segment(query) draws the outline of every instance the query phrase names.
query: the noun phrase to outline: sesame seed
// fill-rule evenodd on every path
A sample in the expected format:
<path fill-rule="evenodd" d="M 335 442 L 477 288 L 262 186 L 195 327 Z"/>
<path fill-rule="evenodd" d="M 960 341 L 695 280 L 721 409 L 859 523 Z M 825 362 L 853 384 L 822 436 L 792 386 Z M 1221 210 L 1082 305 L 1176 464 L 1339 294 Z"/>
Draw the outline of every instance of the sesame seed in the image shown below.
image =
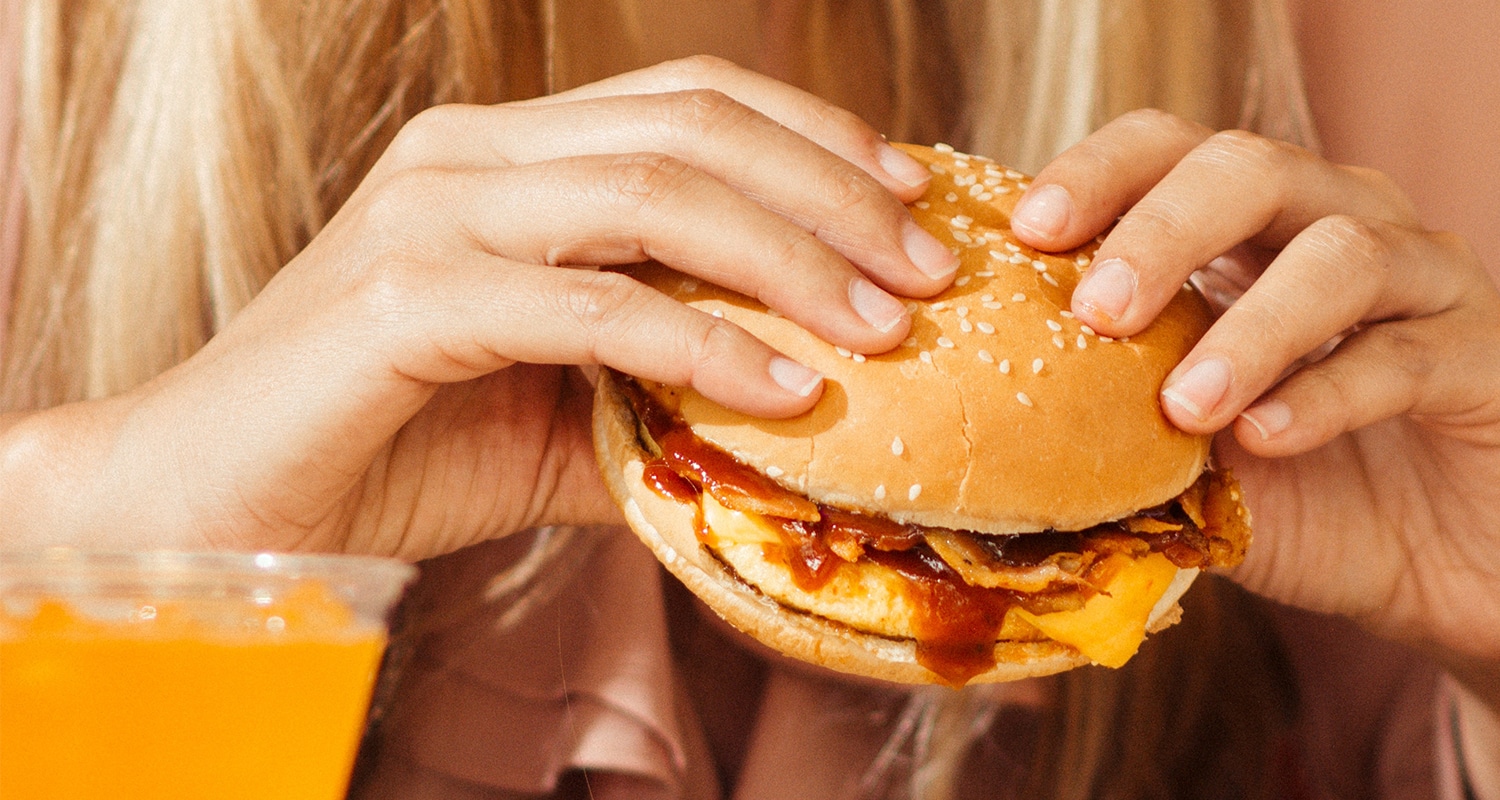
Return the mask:
<path fill-rule="evenodd" d="M 966 243 L 970 243 L 974 240 L 968 234 L 961 230 L 956 229 L 951 232 L 954 239 Z"/>
<path fill-rule="evenodd" d="M 1076 345 L 1078 349 L 1085 349 L 1087 345 L 1087 341 L 1085 336 L 1083 334 L 1079 334 L 1076 341 Z"/>
<path fill-rule="evenodd" d="M 883 500 L 886 496 L 886 487 L 882 484 L 877 486 L 874 492 L 874 496 L 876 500 Z"/>
<path fill-rule="evenodd" d="M 1075 316 L 1071 311 L 1065 310 L 1059 311 L 1059 316 L 1063 318 L 1069 319 L 1073 319 Z"/>
<path fill-rule="evenodd" d="M 942 166 L 938 164 L 929 164 L 929 169 L 932 173 L 937 174 L 946 174 L 947 170 Z"/>
<path fill-rule="evenodd" d="M 1014 243 L 1010 242 L 1006 242 L 1004 246 L 1008 250 L 1013 253 L 1017 253 L 1020 251 L 1020 247 Z"/>
<path fill-rule="evenodd" d="M 967 186 L 975 184 L 977 177 L 973 175 L 969 175 L 965 176 L 956 176 L 954 182 L 956 186 Z"/>
<path fill-rule="evenodd" d="M 843 357 L 848 358 L 852 356 L 852 352 L 849 350 L 840 346 L 836 346 L 835 349 L 836 353 Z"/>
<path fill-rule="evenodd" d="M 971 333 L 973 330 L 973 325 L 966 319 L 960 321 L 960 330 L 964 333 Z"/>
<path fill-rule="evenodd" d="M 1111 337 L 1105 336 L 1100 336 L 1099 338 L 1100 342 L 1109 343 L 1115 341 Z"/>
<path fill-rule="evenodd" d="M 994 199 L 994 195 L 989 192 L 981 192 L 977 197 L 978 200 L 982 202 L 988 202 Z"/>
<path fill-rule="evenodd" d="M 908 301 L 905 305 L 906 310 L 908 314 L 915 313 L 919 308 L 918 304 L 914 301 Z"/>
<path fill-rule="evenodd" d="M 984 185 L 988 187 L 993 188 L 1000 185 L 1001 179 L 991 175 L 983 181 Z"/>
<path fill-rule="evenodd" d="M 1046 324 L 1049 329 L 1055 332 L 1060 332 L 1062 329 L 1062 325 L 1056 321 L 1048 319 L 1050 320 L 1046 320 Z"/>
<path fill-rule="evenodd" d="M 1030 183 L 1028 182 L 1018 182 L 1015 187 L 1023 192 L 1029 189 Z"/>
<path fill-rule="evenodd" d="M 985 278 L 993 277 L 996 274 L 990 270 L 985 270 L 974 273 L 976 277 Z"/>
<path fill-rule="evenodd" d="M 959 214 L 954 216 L 952 220 L 955 225 L 961 225 L 966 228 L 975 221 L 973 218 L 966 215 Z"/>
<path fill-rule="evenodd" d="M 912 347 L 916 346 L 917 342 L 917 338 L 913 336 L 909 337 L 903 341 L 902 345 L 906 347 Z"/>
<path fill-rule="evenodd" d="M 1011 297 L 1012 302 L 1023 302 L 1027 300 L 1026 296 L 1022 293 L 1016 293 Z"/>
<path fill-rule="evenodd" d="M 1053 339 L 1052 337 L 1053 342 L 1057 348 L 1061 349 L 1065 349 L 1065 342 L 1060 334 L 1054 334 Z"/>
<path fill-rule="evenodd" d="M 994 300 L 994 294 L 983 294 L 980 299 L 984 302 L 990 302 Z"/>
<path fill-rule="evenodd" d="M 921 484 L 912 484 L 908 492 L 908 498 L 910 502 L 916 500 L 921 493 L 922 489 Z"/>
<path fill-rule="evenodd" d="M 853 353 L 852 359 L 857 363 L 864 363 L 867 359 L 865 355 L 858 353 Z"/>
<path fill-rule="evenodd" d="M 969 169 L 970 165 L 968 161 L 960 160 L 955 160 L 955 167 L 965 169 Z"/>
<path fill-rule="evenodd" d="M 976 183 L 970 186 L 968 191 L 969 197 L 977 197 L 982 194 L 985 194 L 984 187 Z M 971 175 L 970 179 L 972 182 L 973 178 Z"/>
<path fill-rule="evenodd" d="M 1121 337 L 1117 340 L 1123 343 L 1127 343 L 1131 340 L 1129 336 L 1124 336 L 1126 337 Z"/>
<path fill-rule="evenodd" d="M 979 322 L 976 327 L 978 328 L 981 333 L 988 334 L 995 334 L 995 329 L 993 325 L 987 322 Z"/>
<path fill-rule="evenodd" d="M 961 215 L 957 215 L 950 220 L 950 226 L 968 231 L 969 226 L 967 222 L 963 221 L 964 217 Z"/>
<path fill-rule="evenodd" d="M 957 202 L 958 198 L 958 194 L 951 192 L 946 194 L 944 199 L 948 202 L 951 203 Z"/>
<path fill-rule="evenodd" d="M 999 310 L 1004 307 L 1001 303 L 994 301 L 989 301 L 982 304 L 985 309 L 995 310 Z"/>
<path fill-rule="evenodd" d="M 1090 262 L 1090 258 L 1086 255 L 1080 255 L 1075 258 L 1075 264 L 1080 267 L 1086 267 Z"/>
<path fill-rule="evenodd" d="M 956 307 L 955 312 L 958 317 L 962 318 L 967 316 L 969 312 L 968 307 L 960 305 Z"/>
<path fill-rule="evenodd" d="M 1044 272 L 1041 276 L 1044 281 L 1055 287 L 1059 286 L 1057 279 L 1050 274 Z"/>
<path fill-rule="evenodd" d="M 766 468 L 765 471 L 768 477 L 775 478 L 781 477 L 784 473 L 782 469 L 773 465 Z"/>
<path fill-rule="evenodd" d="M 988 253 L 989 256 L 997 260 L 1004 260 L 1005 256 L 995 250 L 989 250 Z"/>
<path fill-rule="evenodd" d="M 932 354 L 928 351 L 924 350 L 919 353 L 919 359 L 925 363 L 929 364 L 933 364 Z"/>
<path fill-rule="evenodd" d="M 936 343 L 941 347 L 950 349 L 956 347 L 953 341 L 947 337 L 938 337 Z"/>
<path fill-rule="evenodd" d="M 925 210 L 930 209 L 931 205 L 929 201 L 917 201 L 913 204 L 916 208 Z"/>
<path fill-rule="evenodd" d="M 961 287 L 967 285 L 971 280 L 970 276 L 962 276 L 955 280 L 955 285 Z"/>
<path fill-rule="evenodd" d="M 1002 374 L 1009 374 L 1010 370 L 1010 363 L 1008 359 L 1003 359 L 999 365 L 999 369 Z"/>
<path fill-rule="evenodd" d="M 904 444 L 901 438 L 899 436 L 894 438 L 891 444 L 891 451 L 893 455 L 900 456 L 904 453 Z"/>
<path fill-rule="evenodd" d="M 946 154 L 953 154 L 956 152 L 954 146 L 940 142 L 933 145 L 933 149 L 938 152 Z"/>
<path fill-rule="evenodd" d="M 948 305 L 946 301 L 937 301 L 930 306 L 933 311 L 941 311 L 946 309 Z"/>
<path fill-rule="evenodd" d="M 1023 405 L 1027 407 L 1033 407 L 1033 403 L 1029 397 L 1023 392 L 1018 392 L 1016 395 L 1016 399 Z"/>
<path fill-rule="evenodd" d="M 989 363 L 994 363 L 994 359 L 992 354 L 989 351 L 981 349 L 977 354 L 977 356 L 982 362 Z"/>
<path fill-rule="evenodd" d="M 995 192 L 1001 194 L 1009 193 L 1011 191 L 1010 187 L 1006 186 L 1000 186 L 995 189 Z"/>
<path fill-rule="evenodd" d="M 1095 331 L 1091 327 L 1086 324 L 1082 324 L 1080 327 L 1083 333 L 1089 335 L 1097 335 Z"/>
<path fill-rule="evenodd" d="M 1005 176 L 1013 180 L 1019 180 L 1025 177 L 1025 175 L 1013 169 L 1005 169 Z"/>
<path fill-rule="evenodd" d="M 680 289 L 685 293 L 691 293 L 697 291 L 699 284 L 696 280 L 683 280 L 680 284 Z"/>
<path fill-rule="evenodd" d="M 1017 253 L 1010 256 L 1008 262 L 1014 264 L 1022 264 L 1027 263 L 1029 259 L 1025 255 Z"/>
<path fill-rule="evenodd" d="M 1048 269 L 1046 263 L 1040 260 L 1033 260 L 1031 263 L 1032 267 L 1039 272 L 1044 272 Z"/>
<path fill-rule="evenodd" d="M 1044 361 L 1040 358 L 1035 358 L 1032 363 L 1032 370 L 1033 374 L 1038 374 L 1044 367 Z"/>
<path fill-rule="evenodd" d="M 724 318 L 723 310 L 716 309 L 711 312 L 712 317 L 713 316 L 721 319 Z"/>

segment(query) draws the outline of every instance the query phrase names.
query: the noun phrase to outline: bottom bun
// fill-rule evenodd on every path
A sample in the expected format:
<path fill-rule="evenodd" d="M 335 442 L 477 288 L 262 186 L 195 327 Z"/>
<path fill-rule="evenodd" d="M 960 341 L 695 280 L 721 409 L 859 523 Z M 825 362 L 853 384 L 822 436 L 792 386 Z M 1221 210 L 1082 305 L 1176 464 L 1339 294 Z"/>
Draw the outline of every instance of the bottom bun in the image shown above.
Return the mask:
<path fill-rule="evenodd" d="M 849 674 L 908 684 L 951 683 L 918 662 L 916 642 L 911 638 L 876 635 L 785 605 L 743 580 L 736 572 L 698 540 L 698 508 L 659 495 L 642 479 L 648 455 L 639 439 L 637 417 L 609 371 L 601 371 L 594 413 L 594 439 L 601 470 L 612 496 L 623 511 L 630 526 L 664 566 L 727 623 L 789 657 Z M 968 683 L 1002 682 L 1059 673 L 1091 662 L 1071 646 L 1048 640 L 1034 641 L 997 641 L 994 647 L 994 667 L 966 679 Z M 1153 610 L 1146 629 L 1152 634 L 1178 621 L 1181 612 L 1176 602 L 1191 580 L 1179 580 Z"/>

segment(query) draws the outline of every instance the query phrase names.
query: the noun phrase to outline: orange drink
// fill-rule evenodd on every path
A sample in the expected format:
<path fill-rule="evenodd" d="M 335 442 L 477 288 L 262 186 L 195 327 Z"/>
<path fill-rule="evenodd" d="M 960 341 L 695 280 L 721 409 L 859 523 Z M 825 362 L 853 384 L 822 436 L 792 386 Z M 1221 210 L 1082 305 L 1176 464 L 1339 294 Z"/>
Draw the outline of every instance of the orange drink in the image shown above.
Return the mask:
<path fill-rule="evenodd" d="M 104 555 L 57 551 L 39 554 L 0 554 L 0 797 L 5 800 L 173 798 L 332 800 L 343 797 L 386 638 L 384 617 L 413 570 L 407 564 L 371 558 L 257 555 Z"/>

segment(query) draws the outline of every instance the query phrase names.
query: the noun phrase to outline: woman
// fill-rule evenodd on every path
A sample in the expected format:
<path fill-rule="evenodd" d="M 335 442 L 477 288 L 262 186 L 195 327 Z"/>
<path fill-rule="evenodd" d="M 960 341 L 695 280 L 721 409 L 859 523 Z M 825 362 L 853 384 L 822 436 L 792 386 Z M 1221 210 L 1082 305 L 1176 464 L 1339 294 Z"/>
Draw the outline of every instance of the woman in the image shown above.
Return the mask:
<path fill-rule="evenodd" d="M 1120 219 L 1074 300 L 1074 311 L 1100 332 L 1128 336 L 1195 269 L 1213 260 L 1208 287 L 1233 306 L 1163 387 L 1163 409 L 1183 429 L 1221 434 L 1218 453 L 1247 482 L 1259 543 L 1236 579 L 1278 603 L 1355 619 L 1375 635 L 1423 651 L 1426 661 L 1394 660 L 1398 679 L 1445 670 L 1445 693 L 1421 683 L 1411 707 L 1452 713 L 1462 741 L 1438 736 L 1442 755 L 1463 754 L 1478 796 L 1496 796 L 1500 681 L 1500 560 L 1492 486 L 1500 479 L 1496 288 L 1471 248 L 1422 226 L 1408 200 L 1386 180 L 1257 135 L 1211 133 L 1240 123 L 1309 144 L 1274 6 L 1140 4 L 967 8 L 891 3 L 328 3 L 286 8 L 153 3 L 8 7 L 7 32 L 24 32 L 18 115 L 25 212 L 8 202 L 11 284 L 0 443 L 6 546 L 303 548 L 429 557 L 540 525 L 614 521 L 588 453 L 585 380 L 545 364 L 595 363 L 682 384 L 753 414 L 796 415 L 817 398 L 820 377 L 736 330 L 644 292 L 625 278 L 552 265 L 626 264 L 649 257 L 752 293 L 842 346 L 875 353 L 903 339 L 907 322 L 893 296 L 939 292 L 952 272 L 951 257 L 901 211 L 926 180 L 855 116 L 777 80 L 701 57 L 623 73 L 691 48 L 729 55 L 845 103 L 900 139 L 953 139 L 1030 169 L 1122 111 L 1149 104 L 1178 111 L 1121 116 L 1042 168 L 1018 217 L 1017 232 L 1039 248 L 1067 248 Z M 609 653 L 661 657 L 675 603 L 645 608 L 614 651 L 565 648 L 547 603 L 618 580 L 617 599 L 640 587 L 640 553 L 611 536 L 549 532 L 460 552 L 433 565 L 416 601 L 421 642 L 364 785 L 370 794 L 508 796 L 505 791 L 689 796 L 835 793 L 853 766 L 867 795 L 909 771 L 932 792 L 998 789 L 1003 752 L 974 763 L 968 728 L 1040 732 L 1028 751 L 1056 796 L 1186 790 L 1114 742 L 1122 731 L 1162 746 L 1186 709 L 1219 708 L 1226 682 L 1185 697 L 1131 691 L 1206 670 L 1165 650 L 1119 678 L 1090 672 L 996 696 L 891 696 L 774 666 L 745 680 L 763 721 L 801 715 L 803 724 L 724 725 L 704 700 L 673 700 L 701 679 L 702 660 L 646 664 L 622 697 Z M 1274 794 L 1305 778 L 1314 790 L 1359 786 L 1278 761 L 1363 751 L 1314 739 L 1338 728 L 1283 721 L 1278 659 L 1240 597 L 1223 589 L 1222 636 L 1253 650 L 1244 709 L 1261 709 L 1243 746 L 1181 750 L 1228 759 L 1210 775 L 1249 776 L 1244 790 Z M 435 738 L 432 700 L 460 709 L 467 697 L 475 720 L 533 705 L 513 741 L 549 744 L 581 724 L 567 748 L 508 753 L 482 737 Z M 1267 625 L 1315 639 L 1338 624 L 1275 609 Z M 1338 672 L 1382 696 L 1375 709 L 1403 708 L 1366 668 Z M 455 663 L 486 662 L 500 685 L 465 686 Z M 1331 356 L 1276 379 L 1326 342 L 1357 328 Z M 1324 638 L 1365 657 L 1379 647 L 1345 631 Z M 495 102 L 549 94 L 499 107 L 420 110 L 441 101 Z M 587 786 L 554 783 L 569 765 L 598 767 Z M 843 737 L 852 708 L 879 719 L 861 736 Z M 688 653 L 703 633 L 688 614 L 675 646 Z M 1006 714 L 1031 702 L 1043 723 L 1005 725 Z M 495 587 L 488 576 L 520 558 L 520 568 Z M 1384 719 L 1345 733 L 1400 730 Z M 494 658 L 524 645 L 532 659 Z M 561 662 L 534 658 L 550 642 Z"/>

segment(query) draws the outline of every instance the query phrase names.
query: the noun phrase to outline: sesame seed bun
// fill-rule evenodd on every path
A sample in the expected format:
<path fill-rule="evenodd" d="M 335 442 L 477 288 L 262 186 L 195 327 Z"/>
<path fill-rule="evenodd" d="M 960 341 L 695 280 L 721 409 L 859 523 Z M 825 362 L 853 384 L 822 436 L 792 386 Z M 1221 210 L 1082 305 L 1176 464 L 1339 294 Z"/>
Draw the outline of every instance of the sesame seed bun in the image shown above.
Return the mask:
<path fill-rule="evenodd" d="M 790 420 L 761 420 L 722 408 L 689 389 L 644 389 L 664 395 L 693 433 L 788 488 L 821 504 L 886 516 L 899 522 L 996 534 L 1082 529 L 1170 501 L 1197 479 L 1208 459 L 1209 438 L 1184 434 L 1166 422 L 1157 401 L 1162 382 L 1212 320 L 1205 302 L 1185 287 L 1149 329 L 1124 341 L 1100 337 L 1067 314 L 1070 297 L 1096 245 L 1071 253 L 1042 254 L 1013 239 L 1009 216 L 1028 179 L 984 159 L 941 149 L 901 146 L 935 173 L 931 188 L 910 208 L 918 223 L 957 250 L 962 263 L 953 287 L 936 297 L 911 303 L 913 327 L 907 342 L 888 353 L 860 357 L 828 344 L 755 301 L 653 264 L 631 274 L 694 308 L 722 316 L 826 376 L 823 396 L 812 411 Z M 604 375 L 596 398 L 595 437 L 603 475 L 631 525 L 670 570 L 732 624 L 792 657 L 860 675 L 910 683 L 935 681 L 934 674 L 916 662 L 910 631 L 895 595 L 867 570 L 847 570 L 816 596 L 799 590 L 746 546 L 709 551 L 696 537 L 694 507 L 659 496 L 641 478 L 646 459 L 634 414 L 612 377 Z M 1012 638 L 1003 630 L 995 667 L 971 681 L 1009 680 L 1061 671 L 1089 661 L 1072 648 L 1022 631 Z M 1152 611 L 1151 630 L 1174 622 L 1182 582 Z"/>

